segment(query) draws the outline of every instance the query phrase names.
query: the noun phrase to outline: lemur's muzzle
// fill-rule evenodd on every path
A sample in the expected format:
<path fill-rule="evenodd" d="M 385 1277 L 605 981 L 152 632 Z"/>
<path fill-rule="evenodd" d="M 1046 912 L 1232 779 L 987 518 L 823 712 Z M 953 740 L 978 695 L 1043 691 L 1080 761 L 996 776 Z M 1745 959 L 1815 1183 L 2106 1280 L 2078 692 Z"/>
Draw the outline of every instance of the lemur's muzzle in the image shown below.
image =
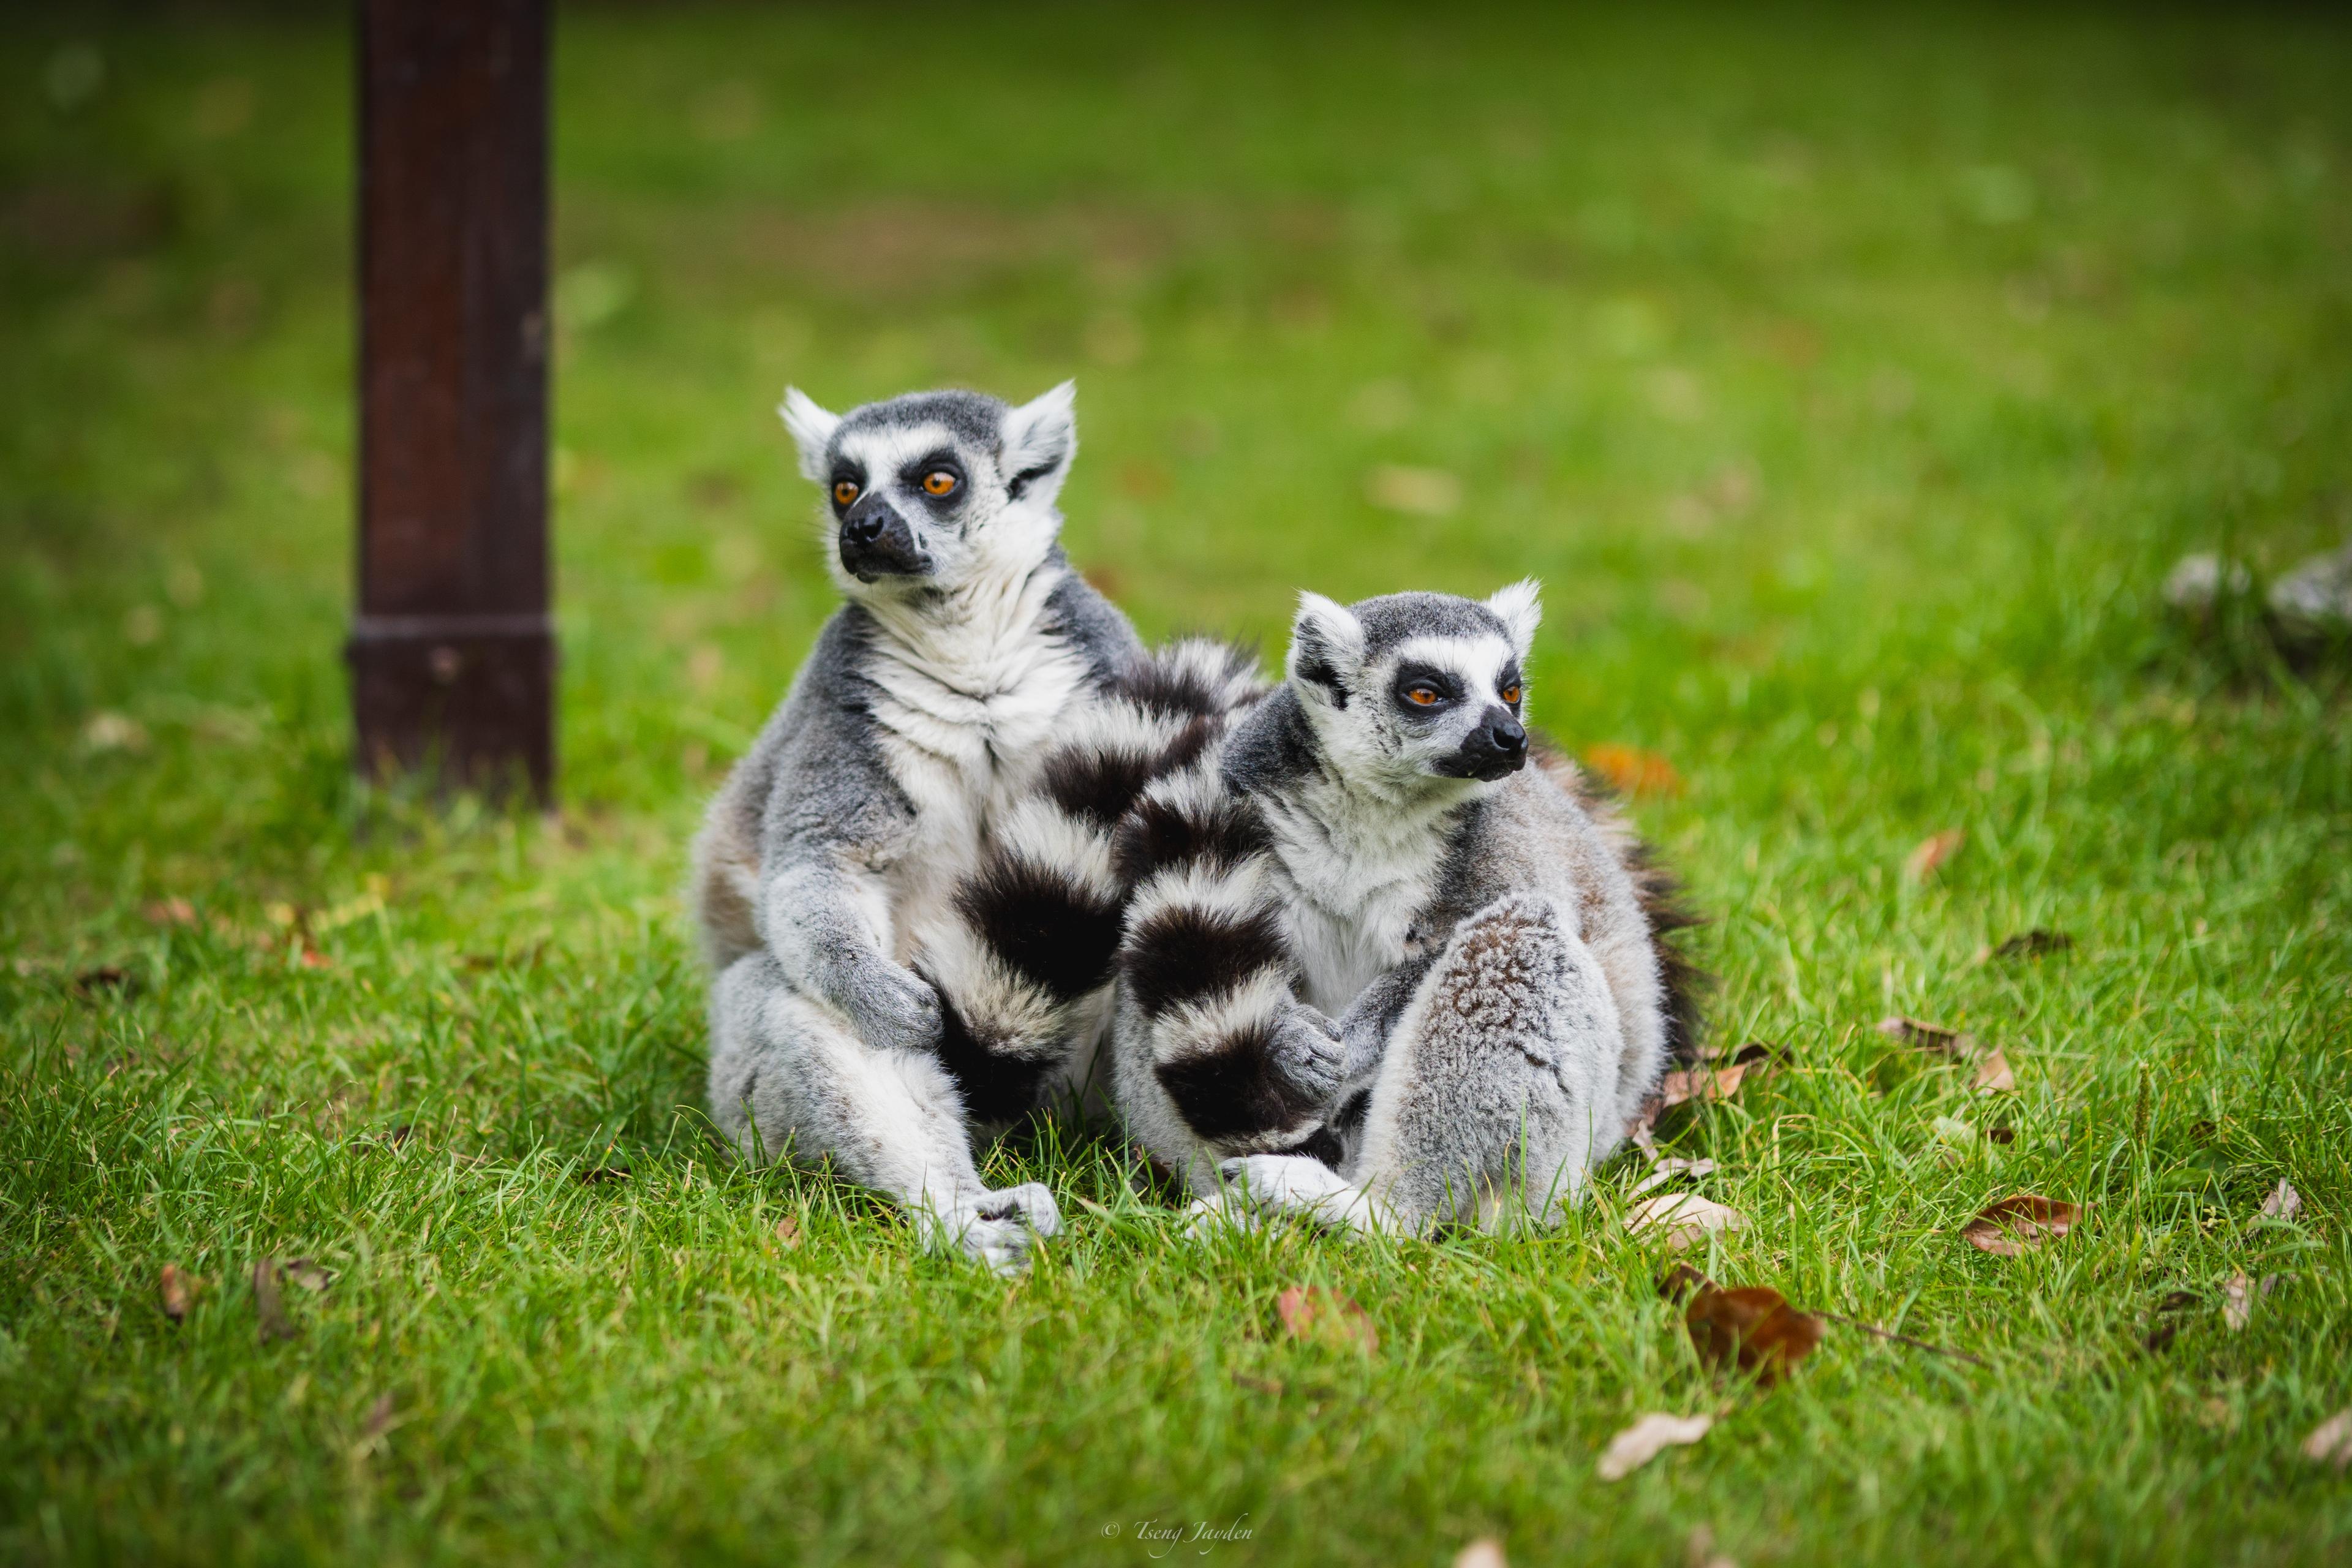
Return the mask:
<path fill-rule="evenodd" d="M 1465 736 L 1447 772 L 1456 776 L 1493 782 L 1519 770 L 1527 762 L 1528 736 L 1516 716 L 1501 706 L 1489 707 L 1477 726 Z"/>
<path fill-rule="evenodd" d="M 908 522 L 879 497 L 870 495 L 858 500 L 842 517 L 836 547 L 844 568 L 863 582 L 871 583 L 885 575 L 925 575 L 931 570 L 931 560 L 920 547 Z"/>

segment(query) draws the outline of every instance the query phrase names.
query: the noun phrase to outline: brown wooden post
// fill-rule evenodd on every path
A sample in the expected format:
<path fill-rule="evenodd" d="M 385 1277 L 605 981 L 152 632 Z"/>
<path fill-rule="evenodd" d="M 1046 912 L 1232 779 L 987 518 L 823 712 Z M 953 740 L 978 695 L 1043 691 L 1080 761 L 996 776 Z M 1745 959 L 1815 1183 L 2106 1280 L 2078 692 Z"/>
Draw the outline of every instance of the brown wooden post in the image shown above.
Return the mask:
<path fill-rule="evenodd" d="M 444 782 L 499 789 L 520 781 L 543 803 L 552 796 L 555 647 L 549 611 L 546 509 L 548 126 L 546 0 L 360 0 L 359 199 L 360 442 L 358 609 L 349 645 L 359 767 L 376 773 L 433 763 Z"/>

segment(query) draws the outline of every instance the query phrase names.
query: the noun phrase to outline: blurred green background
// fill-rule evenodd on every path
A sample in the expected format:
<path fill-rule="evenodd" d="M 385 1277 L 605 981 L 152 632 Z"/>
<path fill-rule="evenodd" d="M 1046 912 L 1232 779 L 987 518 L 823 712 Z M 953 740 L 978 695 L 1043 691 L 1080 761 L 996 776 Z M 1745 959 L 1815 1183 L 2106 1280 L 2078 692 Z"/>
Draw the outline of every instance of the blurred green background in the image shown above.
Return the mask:
<path fill-rule="evenodd" d="M 2341 660 L 2288 668 L 2254 626 L 2168 620 L 2157 587 L 2180 552 L 2224 548 L 2272 574 L 2352 532 L 2352 28 L 2325 9 L 810 6 L 564 7 L 557 21 L 555 526 L 563 658 L 561 815 L 520 817 L 352 785 L 340 649 L 352 579 L 352 63 L 341 13 L 179 6 L 0 19 L 0 997 L 8 1058 L 0 1120 L 0 1540 L 19 1558 L 789 1554 L 821 1560 L 1105 1561 L 1100 1520 L 1255 1510 L 1264 1561 L 1429 1562 L 1492 1530 L 1520 1561 L 1672 1561 L 1700 1522 L 1742 1561 L 2330 1561 L 2352 1540 L 2352 1494 L 2294 1446 L 2352 1394 L 2345 1232 L 2352 771 Z M 698 805 L 765 716 L 834 602 L 775 404 L 789 381 L 834 407 L 946 382 L 1022 398 L 1075 374 L 1083 447 L 1064 500 L 1070 552 L 1152 634 L 1205 626 L 1280 646 L 1293 595 L 1546 584 L 1532 711 L 1571 748 L 1635 746 L 1672 767 L 1636 805 L 1707 910 L 1721 1036 L 1790 1043 L 1800 1068 L 1677 1134 L 1754 1223 L 1715 1271 L 1972 1346 L 1997 1364 L 1980 1380 L 1835 1341 L 1808 1376 L 1613 1492 L 1591 1481 L 1591 1456 L 1633 1413 L 1715 1403 L 1601 1196 L 1566 1237 L 1389 1255 L 1281 1237 L 1205 1268 L 1144 1221 L 1076 1230 L 1015 1294 L 917 1254 L 892 1217 L 805 1178 L 712 1172 L 698 1131 L 700 990 L 675 895 Z M 1304 1277 L 1355 1290 L 1390 1337 L 1373 1365 L 1273 1365 L 1272 1290 Z M 2093 1203 L 2105 1228 L 2061 1262 L 1988 1260 L 1952 1240 L 1976 1205 L 2018 1185 Z M 1868 1028 L 1891 1010 L 1966 1024 L 2009 1053 L 2021 1093 L 1996 1114 Z M 2138 1348 L 2155 1301 L 2266 1267 L 2300 1281 L 2243 1336 L 2200 1322 L 2163 1359 Z M 257 1348 L 238 1272 L 268 1251 L 336 1260 L 302 1343 Z M 1104 1155 L 1004 1150 L 992 1167 L 1126 1203 Z M 166 1258 L 215 1281 L 180 1331 L 152 1303 Z M 1986 963 L 1984 950 L 2032 926 L 2077 939 L 2046 963 Z M 2304 1222 L 2239 1227 L 2281 1176 L 2305 1194 Z M 1965 846 L 1925 882 L 1900 868 L 1920 839 L 1957 826 Z M 1230 1370 L 1324 1392 L 1252 1406 Z M 778 1203 L 812 1237 L 787 1257 L 768 1240 Z M 632 1184 L 576 1183 L 622 1150 Z"/>

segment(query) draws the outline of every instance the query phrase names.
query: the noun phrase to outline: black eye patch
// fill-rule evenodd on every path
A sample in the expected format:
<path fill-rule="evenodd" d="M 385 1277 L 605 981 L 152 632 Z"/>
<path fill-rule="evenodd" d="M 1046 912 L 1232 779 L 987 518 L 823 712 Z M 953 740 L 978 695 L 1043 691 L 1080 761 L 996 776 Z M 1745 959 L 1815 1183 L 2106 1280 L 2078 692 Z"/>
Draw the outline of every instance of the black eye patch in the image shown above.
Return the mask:
<path fill-rule="evenodd" d="M 1410 663 L 1400 666 L 1391 689 L 1396 706 L 1406 714 L 1428 714 L 1460 700 L 1465 693 L 1459 679 L 1452 673 L 1430 665 Z M 1429 700 L 1416 700 L 1416 692 L 1427 694 Z"/>

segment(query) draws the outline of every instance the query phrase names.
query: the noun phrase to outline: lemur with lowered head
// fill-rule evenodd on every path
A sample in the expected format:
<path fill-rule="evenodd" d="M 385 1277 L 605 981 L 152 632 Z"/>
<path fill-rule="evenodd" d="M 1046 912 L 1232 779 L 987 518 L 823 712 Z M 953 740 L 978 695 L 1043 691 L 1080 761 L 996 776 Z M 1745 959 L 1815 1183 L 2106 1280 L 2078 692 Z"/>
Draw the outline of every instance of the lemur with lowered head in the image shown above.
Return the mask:
<path fill-rule="evenodd" d="M 1637 837 L 1562 757 L 1530 758 L 1523 668 L 1540 614 L 1535 584 L 1521 582 L 1483 602 L 1418 592 L 1341 605 L 1302 595 L 1283 683 L 1191 763 L 1145 785 L 1122 828 L 1118 850 L 1130 892 L 1118 964 L 1113 1091 L 1131 1133 L 1205 1195 L 1200 1207 L 1233 1214 L 1291 1208 L 1346 1227 L 1418 1232 L 1444 1222 L 1490 1223 L 1510 1208 L 1547 1221 L 1570 1204 L 1696 1029 L 1695 974 L 1667 938 L 1688 920 Z"/>
<path fill-rule="evenodd" d="M 908 1206 L 927 1241 L 1012 1269 L 1060 1219 L 1043 1185 L 985 1190 L 971 1148 L 975 1121 L 1005 1123 L 1086 1072 L 1118 924 L 1097 938 L 1097 973 L 1072 973 L 1069 954 L 1043 949 L 1019 912 L 1041 884 L 1067 908 L 1089 891 L 1084 857 L 1041 868 L 1070 837 L 1067 821 L 1034 786 L 1058 745 L 1079 744 L 1097 771 L 1139 725 L 1160 751 L 1180 723 L 1152 710 L 1116 698 L 1145 666 L 1128 621 L 1070 567 L 1059 546 L 1056 499 L 1076 447 L 1070 384 L 1016 408 L 971 392 L 917 393 L 834 415 L 793 389 L 782 409 L 805 476 L 825 489 L 825 562 L 846 600 L 825 626 L 783 700 L 712 802 L 696 847 L 692 903 L 713 973 L 709 1102 L 719 1127 L 746 1156 L 820 1161 Z M 1010 972 L 1032 983 L 1015 996 L 990 984 Z M 1003 1008 L 1026 1005 L 1016 1039 Z"/>

